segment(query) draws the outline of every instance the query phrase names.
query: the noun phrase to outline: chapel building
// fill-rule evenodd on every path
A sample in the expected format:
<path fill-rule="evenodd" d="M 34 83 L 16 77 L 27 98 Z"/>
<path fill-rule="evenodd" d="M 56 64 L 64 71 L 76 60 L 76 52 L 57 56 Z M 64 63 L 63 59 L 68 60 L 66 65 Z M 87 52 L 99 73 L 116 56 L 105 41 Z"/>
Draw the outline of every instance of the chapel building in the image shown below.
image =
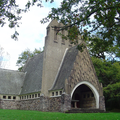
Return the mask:
<path fill-rule="evenodd" d="M 28 110 L 51 111 L 57 111 L 64 112 L 73 109 L 96 109 L 105 111 L 105 103 L 103 93 L 103 88 L 101 83 L 99 83 L 96 73 L 89 54 L 87 48 L 84 48 L 82 53 L 77 49 L 75 45 L 70 44 L 69 40 L 64 40 L 61 36 L 56 34 L 58 28 L 64 26 L 55 20 L 54 20 L 48 25 L 45 40 L 45 44 L 44 51 L 37 55 L 29 59 L 28 60 L 25 65 L 22 72 L 11 70 L 4 69 L 0 69 L 0 109 L 15 109 Z M 67 33 L 63 29 L 62 34 L 66 35 Z M 79 44 L 85 44 L 81 39 Z"/>

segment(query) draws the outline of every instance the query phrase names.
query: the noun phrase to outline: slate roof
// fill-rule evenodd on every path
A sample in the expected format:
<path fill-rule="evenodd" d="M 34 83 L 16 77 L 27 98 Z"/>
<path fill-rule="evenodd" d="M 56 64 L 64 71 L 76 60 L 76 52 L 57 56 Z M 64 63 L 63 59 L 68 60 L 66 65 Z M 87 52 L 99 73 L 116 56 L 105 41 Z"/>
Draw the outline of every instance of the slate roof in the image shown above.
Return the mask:
<path fill-rule="evenodd" d="M 23 72 L 20 72 L 12 70 L 2 69 L 0 67 L 0 94 L 15 95 L 19 94 L 21 90 L 21 87 L 23 84 L 24 79 L 25 75 Z"/>
<path fill-rule="evenodd" d="M 30 93 L 39 92 L 41 89 L 42 81 L 42 77 L 43 63 L 43 52 L 39 54 L 30 59 L 27 63 L 24 69 L 24 71 L 26 74 L 23 86 L 22 85 L 22 89 L 21 94 L 25 94 Z"/>
<path fill-rule="evenodd" d="M 74 64 L 75 58 L 76 60 L 76 56 L 78 53 L 78 49 L 77 51 L 76 46 L 73 47 L 68 49 L 67 53 L 66 54 L 63 62 L 61 68 L 59 72 L 56 80 L 54 86 L 53 84 L 53 88 L 50 90 L 56 90 L 63 89 L 65 84 L 65 80 L 69 78 L 70 74 Z"/>

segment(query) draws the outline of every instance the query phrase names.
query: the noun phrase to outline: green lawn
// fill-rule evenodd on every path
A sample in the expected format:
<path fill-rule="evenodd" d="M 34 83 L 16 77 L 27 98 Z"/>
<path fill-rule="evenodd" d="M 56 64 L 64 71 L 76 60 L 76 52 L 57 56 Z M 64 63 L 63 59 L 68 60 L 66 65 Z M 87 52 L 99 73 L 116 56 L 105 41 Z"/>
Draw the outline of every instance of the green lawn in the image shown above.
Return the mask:
<path fill-rule="evenodd" d="M 82 113 L 70 114 L 66 113 L 50 112 L 45 112 L 35 111 L 15 110 L 6 110 L 0 109 L 0 120 L 120 120 L 120 113 Z"/>

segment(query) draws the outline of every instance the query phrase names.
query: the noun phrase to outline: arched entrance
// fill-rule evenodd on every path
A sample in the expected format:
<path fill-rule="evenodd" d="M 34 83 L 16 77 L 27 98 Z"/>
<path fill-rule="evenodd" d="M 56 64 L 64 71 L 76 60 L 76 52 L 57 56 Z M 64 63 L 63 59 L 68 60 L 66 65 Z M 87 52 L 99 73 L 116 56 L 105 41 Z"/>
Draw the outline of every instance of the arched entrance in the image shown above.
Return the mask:
<path fill-rule="evenodd" d="M 82 82 L 76 85 L 73 90 L 71 94 L 71 99 L 72 97 L 71 103 L 71 107 L 74 108 L 99 108 L 99 95 L 96 89 L 93 85 L 88 82 L 84 81 L 85 82 Z"/>

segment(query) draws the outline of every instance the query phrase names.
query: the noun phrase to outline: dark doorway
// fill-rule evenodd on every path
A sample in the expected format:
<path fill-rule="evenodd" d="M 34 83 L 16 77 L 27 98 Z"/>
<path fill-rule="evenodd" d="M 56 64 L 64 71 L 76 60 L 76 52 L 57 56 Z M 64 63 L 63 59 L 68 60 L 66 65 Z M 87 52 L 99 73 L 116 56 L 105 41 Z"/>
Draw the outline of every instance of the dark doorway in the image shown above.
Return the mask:
<path fill-rule="evenodd" d="M 86 85 L 83 84 L 78 87 L 76 89 L 73 94 L 71 103 L 71 107 L 74 108 L 95 108 L 95 98 L 93 93 L 90 88 Z"/>

